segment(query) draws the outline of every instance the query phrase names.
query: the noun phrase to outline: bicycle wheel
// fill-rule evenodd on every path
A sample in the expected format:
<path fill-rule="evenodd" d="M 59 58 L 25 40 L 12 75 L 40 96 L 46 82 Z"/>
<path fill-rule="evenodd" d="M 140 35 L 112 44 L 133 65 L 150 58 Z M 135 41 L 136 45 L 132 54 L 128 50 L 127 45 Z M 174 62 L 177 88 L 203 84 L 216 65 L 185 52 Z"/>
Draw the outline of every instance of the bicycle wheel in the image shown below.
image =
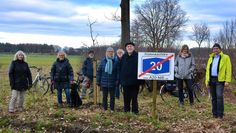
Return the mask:
<path fill-rule="evenodd" d="M 165 90 L 165 85 L 162 85 L 160 88 L 159 94 L 160 94 L 162 100 L 165 101 L 166 97 L 167 96 L 165 96 L 167 92 Z"/>
<path fill-rule="evenodd" d="M 48 89 L 49 88 L 49 84 L 46 78 L 43 77 L 35 83 L 34 87 L 36 92 L 39 93 L 45 94 L 45 93 Z"/>
<path fill-rule="evenodd" d="M 203 95 L 203 91 L 199 83 L 194 83 L 192 86 L 194 96 L 197 101 L 200 102 L 199 97 Z"/>
<path fill-rule="evenodd" d="M 48 85 L 47 86 L 47 87 L 44 92 L 44 95 L 46 95 L 49 90 L 50 90 L 53 95 L 53 87 L 54 89 L 53 84 L 50 83 L 50 79 L 52 79 L 50 77 L 46 77 L 44 82 L 46 83 L 46 81 Z"/>

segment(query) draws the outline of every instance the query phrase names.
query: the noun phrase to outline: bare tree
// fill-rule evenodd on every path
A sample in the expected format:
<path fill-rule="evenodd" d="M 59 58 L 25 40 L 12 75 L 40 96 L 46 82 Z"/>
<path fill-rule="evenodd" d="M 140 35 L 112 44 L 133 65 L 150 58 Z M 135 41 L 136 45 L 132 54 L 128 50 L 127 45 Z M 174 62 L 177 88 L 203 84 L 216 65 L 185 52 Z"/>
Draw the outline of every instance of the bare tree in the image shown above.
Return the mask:
<path fill-rule="evenodd" d="M 140 6 L 136 6 L 135 12 L 137 17 L 134 22 L 138 24 L 140 29 L 140 35 L 144 36 L 145 42 L 145 43 L 155 51 L 159 48 L 161 48 L 165 46 L 165 45 L 168 46 L 168 43 L 171 43 L 179 37 L 180 33 L 180 28 L 184 26 L 184 25 L 187 21 L 186 14 L 181 8 L 179 4 L 179 0 L 147 0 L 144 4 Z"/>
<path fill-rule="evenodd" d="M 232 63 L 233 72 L 233 76 L 236 80 L 236 70 L 235 68 L 236 64 L 232 59 L 235 59 L 236 57 L 236 19 L 231 19 L 233 20 L 227 21 L 223 24 L 223 29 L 221 29 L 214 39 L 214 41 L 220 43 L 226 53 L 229 54 L 229 55 L 231 59 Z"/>
<path fill-rule="evenodd" d="M 210 37 L 210 30 L 206 23 L 203 23 L 199 24 L 194 24 L 193 29 L 193 33 L 190 37 L 191 40 L 195 41 L 198 45 L 198 55 L 200 55 L 200 50 L 201 46 L 204 41 L 206 42 L 209 41 Z"/>
<path fill-rule="evenodd" d="M 98 43 L 97 38 L 99 34 L 95 34 L 97 35 L 95 36 L 94 37 L 93 26 L 96 22 L 96 21 L 91 22 L 89 17 L 88 20 L 88 24 L 90 31 L 90 36 L 92 41 L 93 47 L 97 45 L 98 45 Z"/>
<path fill-rule="evenodd" d="M 218 34 L 214 40 L 216 42 L 220 43 L 222 45 L 223 49 L 229 49 L 235 47 L 236 49 L 236 19 L 233 20 L 224 22 L 223 29 L 220 30 Z"/>

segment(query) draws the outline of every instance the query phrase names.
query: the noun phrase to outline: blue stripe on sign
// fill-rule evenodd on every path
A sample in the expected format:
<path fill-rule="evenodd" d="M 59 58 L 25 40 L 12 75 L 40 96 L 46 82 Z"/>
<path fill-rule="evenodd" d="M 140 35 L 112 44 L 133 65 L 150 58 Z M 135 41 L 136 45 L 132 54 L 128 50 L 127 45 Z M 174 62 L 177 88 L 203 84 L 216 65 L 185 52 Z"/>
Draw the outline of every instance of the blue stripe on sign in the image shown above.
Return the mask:
<path fill-rule="evenodd" d="M 162 64 L 163 65 L 158 66 L 149 72 L 148 73 L 152 74 L 156 74 L 169 73 L 170 61 L 170 60 L 167 61 Z M 143 59 L 143 72 L 147 70 L 153 66 L 157 63 L 162 61 L 164 59 L 160 58 L 149 58 L 147 59 Z"/>

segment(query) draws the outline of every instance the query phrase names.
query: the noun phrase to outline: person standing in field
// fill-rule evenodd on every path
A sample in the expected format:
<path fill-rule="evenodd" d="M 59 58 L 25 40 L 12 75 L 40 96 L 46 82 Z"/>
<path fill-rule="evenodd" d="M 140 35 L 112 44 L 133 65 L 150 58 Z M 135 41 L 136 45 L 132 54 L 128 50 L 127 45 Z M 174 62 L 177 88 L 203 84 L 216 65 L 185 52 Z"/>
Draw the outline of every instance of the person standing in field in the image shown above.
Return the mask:
<path fill-rule="evenodd" d="M 210 91 L 212 98 L 212 109 L 213 117 L 222 119 L 224 115 L 224 97 L 223 92 L 224 94 L 224 88 L 229 86 L 230 81 L 231 83 L 232 73 L 232 65 L 229 56 L 223 53 L 221 49 L 221 46 L 217 43 L 215 43 L 212 48 L 212 52 L 213 52 L 210 56 L 207 63 L 206 71 L 206 75 L 205 80 L 206 88 L 210 89 Z"/>
<path fill-rule="evenodd" d="M 10 113 L 14 113 L 15 111 L 15 107 L 17 99 L 18 96 L 19 98 L 19 100 L 18 111 L 22 112 L 24 109 L 24 99 L 26 90 L 30 88 L 32 85 L 32 76 L 28 65 L 26 61 L 26 56 L 24 52 L 22 51 L 18 51 L 15 55 L 13 60 L 11 63 L 9 70 L 9 77 L 11 89 L 11 98 L 9 106 L 9 111 Z"/>
<path fill-rule="evenodd" d="M 93 66 L 94 54 L 94 50 L 93 52 L 92 50 L 88 52 L 88 56 L 84 62 L 83 61 L 82 71 L 84 78 L 84 83 L 85 81 L 87 82 L 83 84 L 86 84 L 82 86 L 81 95 L 80 94 L 81 99 L 84 99 L 86 96 L 87 86 L 89 89 L 89 96 L 92 97 L 93 97 L 93 85 L 92 87 L 93 83 L 92 84 L 93 80 Z"/>
<path fill-rule="evenodd" d="M 116 55 L 115 59 L 118 63 L 119 64 L 120 64 L 122 56 L 124 55 L 124 50 L 123 49 L 119 49 L 116 51 Z M 121 86 L 122 85 L 118 84 L 115 91 L 115 96 L 118 100 L 120 97 L 120 92 Z"/>
<path fill-rule="evenodd" d="M 73 72 L 72 66 L 71 65 L 66 57 L 66 53 L 63 51 L 59 51 L 61 52 L 58 52 L 56 61 L 53 64 L 51 70 L 51 83 L 54 84 L 55 88 L 57 89 L 57 93 L 58 107 L 62 107 L 62 90 L 64 89 L 66 96 L 66 101 L 68 106 L 72 105 L 71 104 L 70 89 L 70 84 L 73 84 L 74 77 Z"/>
<path fill-rule="evenodd" d="M 137 78 L 138 68 L 138 54 L 135 50 L 135 44 L 131 42 L 125 44 L 126 51 L 124 55 L 122 57 L 120 64 L 120 79 L 119 79 L 121 84 L 123 88 L 124 102 L 124 110 L 125 112 L 129 112 L 131 111 L 136 114 L 140 113 L 139 112 L 138 105 L 138 97 L 139 87 L 142 82 L 142 80 L 138 80 Z M 130 104 L 132 101 L 132 111 L 130 105 Z"/>
<path fill-rule="evenodd" d="M 103 94 L 103 106 L 104 110 L 107 110 L 108 108 L 108 101 L 107 103 L 108 93 L 110 96 L 110 108 L 113 112 L 115 108 L 115 90 L 118 83 L 118 63 L 115 59 L 114 54 L 114 50 L 112 47 L 108 47 L 106 51 L 106 57 L 103 59 L 102 59 L 97 71 L 97 85 L 100 86 L 101 86 Z"/>
<path fill-rule="evenodd" d="M 184 81 L 187 86 L 187 88 L 189 96 L 190 105 L 193 105 L 194 103 L 193 92 L 192 88 L 193 80 L 193 72 L 195 68 L 195 62 L 194 58 L 192 54 L 189 50 L 189 48 L 187 45 L 183 45 L 179 53 L 176 58 L 174 68 L 175 72 L 175 76 L 177 79 L 177 83 L 179 91 L 179 103 L 181 107 L 184 105 L 184 98 L 183 87 L 183 83 Z"/>

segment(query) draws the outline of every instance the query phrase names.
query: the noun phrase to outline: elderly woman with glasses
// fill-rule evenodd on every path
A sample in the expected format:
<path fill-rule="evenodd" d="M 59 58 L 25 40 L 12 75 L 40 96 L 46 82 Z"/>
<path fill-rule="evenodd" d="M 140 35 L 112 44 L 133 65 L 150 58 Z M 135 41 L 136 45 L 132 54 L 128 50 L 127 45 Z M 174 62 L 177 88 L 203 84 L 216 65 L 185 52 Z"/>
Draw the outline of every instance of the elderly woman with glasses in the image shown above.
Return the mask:
<path fill-rule="evenodd" d="M 24 52 L 22 51 L 17 51 L 15 55 L 13 61 L 12 61 L 9 69 L 9 73 L 10 85 L 12 90 L 12 94 L 9 106 L 9 111 L 10 113 L 14 113 L 15 111 L 15 106 L 17 99 L 18 96 L 19 98 L 19 100 L 18 111 L 22 112 L 24 109 L 23 107 L 25 94 L 26 90 L 32 86 L 32 76 L 28 65 L 26 61 L 26 56 Z"/>

